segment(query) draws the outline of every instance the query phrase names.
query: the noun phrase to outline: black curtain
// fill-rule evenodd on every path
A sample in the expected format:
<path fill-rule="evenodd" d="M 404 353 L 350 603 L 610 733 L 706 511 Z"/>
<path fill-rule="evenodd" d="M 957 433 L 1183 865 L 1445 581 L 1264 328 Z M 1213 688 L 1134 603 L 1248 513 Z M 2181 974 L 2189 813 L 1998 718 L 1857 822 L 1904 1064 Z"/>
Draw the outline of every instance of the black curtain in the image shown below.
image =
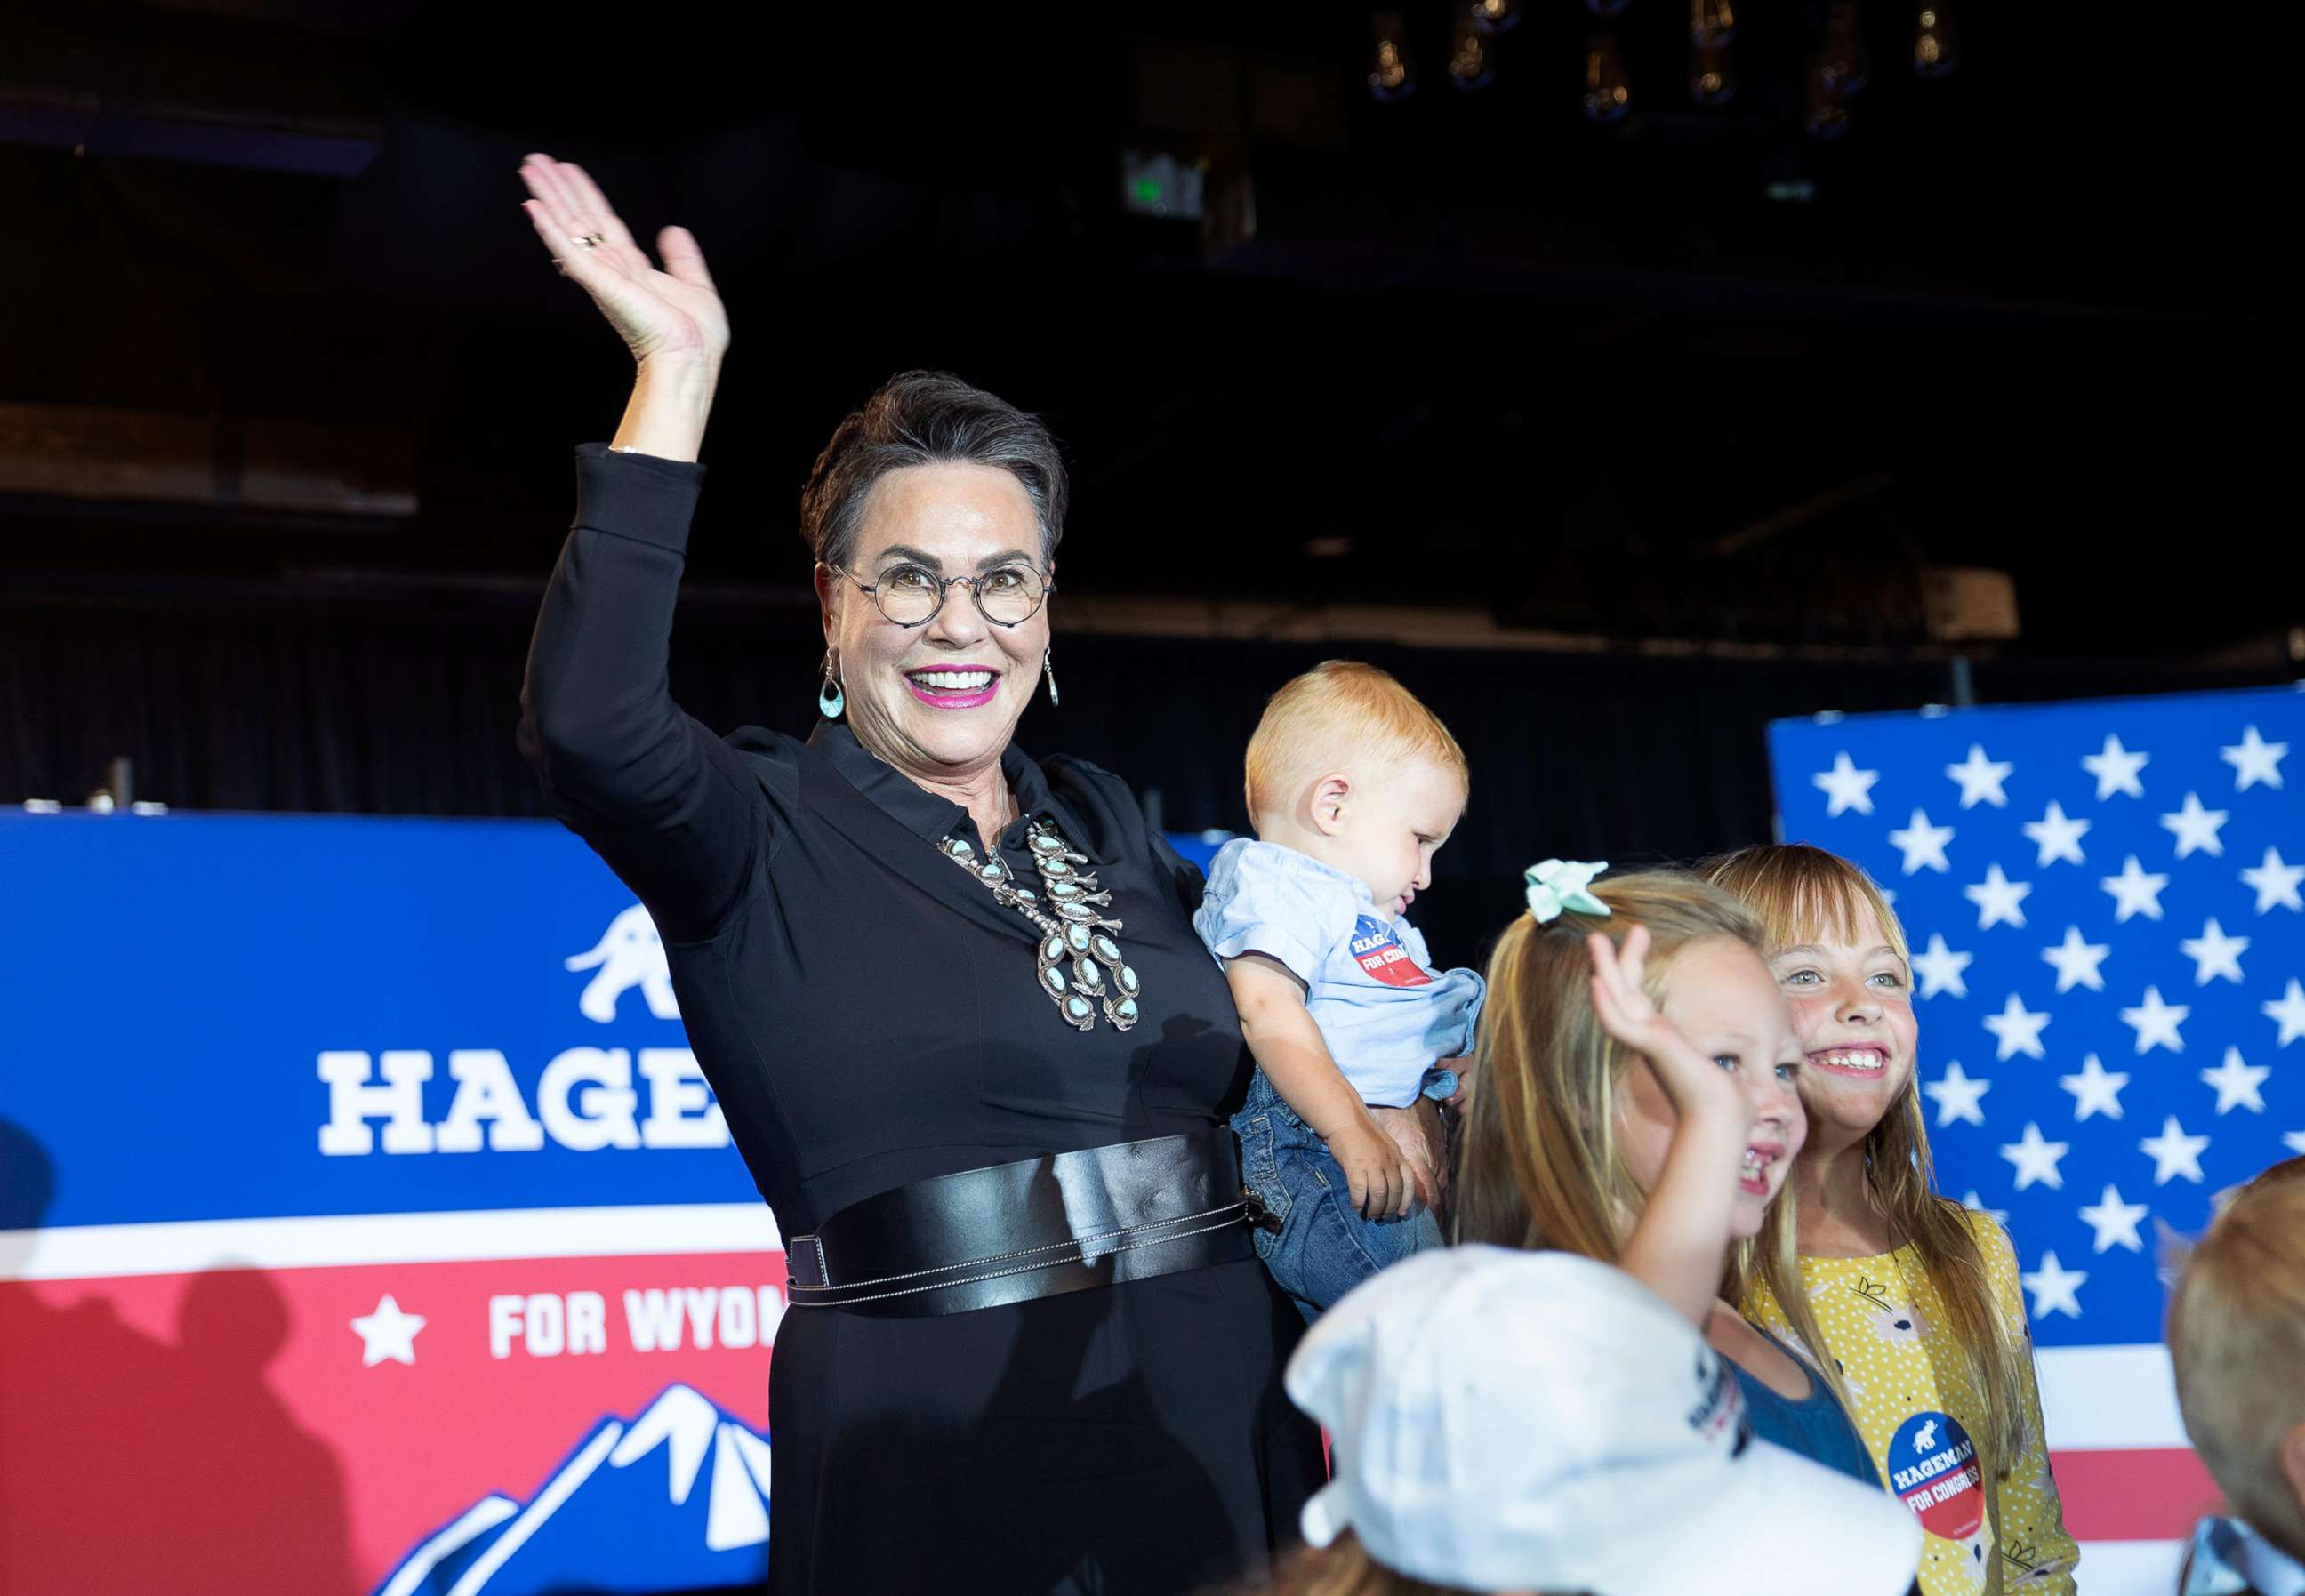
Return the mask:
<path fill-rule="evenodd" d="M 1473 770 L 1471 805 L 1416 913 L 1440 959 L 1468 963 L 1518 906 L 1520 868 L 1546 854 L 1628 862 L 1688 858 L 1770 835 L 1773 813 L 1764 726 L 1777 717 L 1913 708 L 1954 696 L 1946 664 L 1816 663 L 1065 635 L 1054 646 L 1062 705 L 1035 700 L 1018 733 L 1028 750 L 1076 753 L 1127 777 L 1170 829 L 1243 828 L 1240 756 L 1267 694 L 1321 658 L 1347 654 L 1391 669 L 1445 718 L 1466 748 Z M 182 809 L 517 817 L 541 811 L 513 739 L 533 595 L 455 595 L 424 603 L 179 590 L 141 596 L 59 594 L 0 597 L 0 803 L 48 797 L 73 805 L 103 783 L 114 756 L 132 760 L 136 795 Z M 812 615 L 795 604 L 750 615 L 721 604 L 685 606 L 675 632 L 673 686 L 690 711 L 722 731 L 750 722 L 804 735 L 813 720 L 819 640 Z M 2271 658 L 2261 668 L 2204 671 L 2132 662 L 1978 662 L 1971 675 L 1979 702 L 2268 684 L 2291 674 Z"/>

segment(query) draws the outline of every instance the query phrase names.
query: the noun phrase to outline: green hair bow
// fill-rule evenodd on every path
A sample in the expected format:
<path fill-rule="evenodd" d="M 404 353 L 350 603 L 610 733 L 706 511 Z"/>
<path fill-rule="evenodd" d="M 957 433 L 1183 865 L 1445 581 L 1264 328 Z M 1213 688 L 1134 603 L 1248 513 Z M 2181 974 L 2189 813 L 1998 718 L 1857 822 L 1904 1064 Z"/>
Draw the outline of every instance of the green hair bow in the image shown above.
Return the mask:
<path fill-rule="evenodd" d="M 1548 859 L 1526 869 L 1527 899 L 1530 912 L 1539 922 L 1549 922 L 1568 909 L 1589 915 L 1608 916 L 1611 909 L 1587 890 L 1591 882 L 1608 868 L 1606 862 L 1584 862 Z"/>

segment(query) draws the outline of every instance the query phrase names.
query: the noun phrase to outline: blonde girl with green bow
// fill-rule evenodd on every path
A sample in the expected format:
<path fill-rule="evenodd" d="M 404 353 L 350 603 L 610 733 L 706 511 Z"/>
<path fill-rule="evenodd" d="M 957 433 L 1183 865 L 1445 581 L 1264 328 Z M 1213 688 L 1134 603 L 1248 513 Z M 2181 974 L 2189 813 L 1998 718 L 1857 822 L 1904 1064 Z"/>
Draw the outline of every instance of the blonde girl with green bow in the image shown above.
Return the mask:
<path fill-rule="evenodd" d="M 1878 1488 L 1879 1477 L 1844 1410 L 1800 1289 L 1786 1182 L 1807 1131 L 1797 1085 L 1803 1061 L 1784 1001 L 1763 958 L 1760 922 L 1733 898 L 1688 874 L 1658 870 L 1595 879 L 1605 867 L 1549 861 L 1528 872 L 1528 910 L 1504 931 L 1487 966 L 1488 998 L 1476 1037 L 1472 1100 L 1460 1153 L 1457 1241 L 1576 1252 L 1621 1268 L 1674 1306 L 1733 1367 L 1758 1434 Z M 1790 1307 L 1790 1325 L 1778 1333 L 1756 1326 L 1739 1310 L 1748 1281 L 1766 1280 Z"/>

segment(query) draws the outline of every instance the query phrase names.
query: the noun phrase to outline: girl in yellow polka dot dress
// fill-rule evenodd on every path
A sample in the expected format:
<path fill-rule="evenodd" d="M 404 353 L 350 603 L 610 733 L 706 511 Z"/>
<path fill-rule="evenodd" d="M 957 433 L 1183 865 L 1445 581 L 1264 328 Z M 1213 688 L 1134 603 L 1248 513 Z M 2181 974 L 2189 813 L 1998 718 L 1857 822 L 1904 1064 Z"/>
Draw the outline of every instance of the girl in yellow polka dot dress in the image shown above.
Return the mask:
<path fill-rule="evenodd" d="M 2071 1596 L 2078 1549 L 2066 1530 L 2047 1457 L 2023 1298 L 2012 1243 L 1992 1218 L 1936 1194 L 1915 1070 L 1916 1026 L 1903 930 L 1877 887 L 1856 865 L 1819 849 L 1798 845 L 1748 847 L 1714 862 L 1709 877 L 1757 913 L 1807 1061 L 1799 1078 L 1809 1133 L 1793 1169 L 1800 1270 L 1812 1312 L 1850 1397 L 1851 1414 L 1890 1487 L 1916 1514 L 1927 1533 L 1918 1575 L 1923 1596 L 1991 1596 L 2003 1592 Z M 1765 1285 L 1756 1284 L 1745 1307 L 1756 1320 L 1782 1331 L 1788 1321 Z"/>

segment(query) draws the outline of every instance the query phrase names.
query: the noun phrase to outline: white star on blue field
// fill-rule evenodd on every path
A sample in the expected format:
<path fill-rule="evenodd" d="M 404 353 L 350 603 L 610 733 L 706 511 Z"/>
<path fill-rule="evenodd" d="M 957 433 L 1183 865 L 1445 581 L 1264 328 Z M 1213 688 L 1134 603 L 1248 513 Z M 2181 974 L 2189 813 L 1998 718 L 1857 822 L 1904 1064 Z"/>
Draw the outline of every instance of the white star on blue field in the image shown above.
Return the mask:
<path fill-rule="evenodd" d="M 2016 1246 L 2037 1339 L 2046 1346 L 2158 1342 L 2166 1308 L 2159 1238 L 2199 1235 L 2222 1193 L 2305 1147 L 2305 785 L 2285 764 L 2292 746 L 2305 751 L 2305 692 L 2275 688 L 2233 693 L 1841 717 L 1775 723 L 1769 735 L 1783 836 L 1851 857 L 1892 892 L 1913 950 L 1920 1078 L 1940 1189 L 2005 1218 Z"/>

